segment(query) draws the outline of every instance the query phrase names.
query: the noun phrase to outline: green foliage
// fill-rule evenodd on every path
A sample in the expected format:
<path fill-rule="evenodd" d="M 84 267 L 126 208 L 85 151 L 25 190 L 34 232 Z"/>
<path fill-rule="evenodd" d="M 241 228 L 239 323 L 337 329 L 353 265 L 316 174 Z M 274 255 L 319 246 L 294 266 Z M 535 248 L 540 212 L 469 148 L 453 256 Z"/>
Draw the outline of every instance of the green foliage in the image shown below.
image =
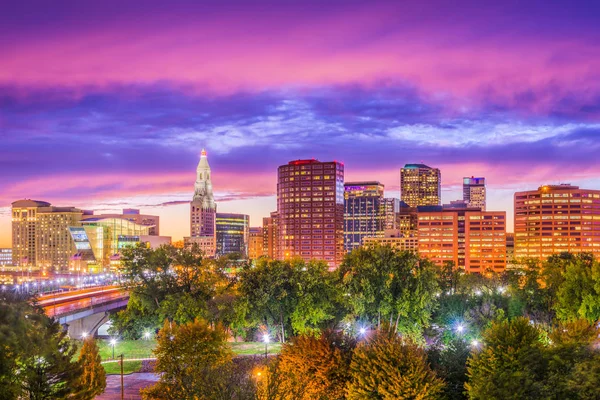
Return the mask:
<path fill-rule="evenodd" d="M 105 371 L 101 363 L 101 359 L 96 341 L 92 338 L 88 338 L 83 341 L 83 345 L 80 351 L 79 362 L 82 367 L 82 371 L 75 386 L 75 391 L 74 398 L 80 400 L 93 399 L 104 392 L 106 385 L 106 378 Z"/>
<path fill-rule="evenodd" d="M 311 400 L 329 400 L 344 399 L 347 382 L 349 378 L 349 367 L 353 350 L 356 344 L 355 339 L 330 330 L 322 332 L 319 337 L 304 335 L 293 338 L 290 343 L 284 344 L 273 373 L 264 382 L 272 386 L 270 390 L 272 399 L 284 399 L 291 398 Z"/>
<path fill-rule="evenodd" d="M 259 260 L 254 266 L 245 266 L 239 273 L 239 284 L 238 289 L 243 303 L 238 306 L 240 310 L 245 311 L 247 320 L 253 325 L 277 326 L 280 340 L 285 341 L 285 329 L 290 327 L 297 333 L 314 331 L 325 323 L 334 319 L 336 310 L 339 309 L 339 294 L 333 275 L 329 273 L 325 264 L 316 262 L 305 263 L 299 259 L 292 262 Z"/>
<path fill-rule="evenodd" d="M 158 336 L 157 346 L 154 352 L 157 358 L 155 371 L 161 374 L 158 382 L 154 385 L 141 391 L 144 399 L 227 399 L 226 395 L 232 390 L 227 380 L 232 368 L 232 353 L 225 340 L 226 334 L 223 328 L 218 325 L 214 328 L 210 327 L 206 322 L 198 320 L 193 322 L 180 325 L 166 321 Z"/>
<path fill-rule="evenodd" d="M 579 320 L 571 322 L 562 323 L 554 327 L 549 336 L 552 345 L 547 348 L 548 370 L 545 380 L 546 384 L 546 399 L 583 399 L 598 398 L 598 386 L 594 388 L 596 397 L 590 396 L 591 390 L 599 381 L 597 374 L 600 369 L 600 356 L 594 348 L 598 345 L 600 330 L 595 324 L 591 324 L 585 320 Z"/>
<path fill-rule="evenodd" d="M 544 350 L 539 329 L 529 323 L 527 318 L 518 318 L 511 321 L 503 321 L 495 323 L 485 333 L 483 337 L 483 347 L 478 351 L 474 351 L 468 361 L 468 380 L 466 386 L 470 399 L 500 400 L 505 399 L 538 399 L 544 388 L 543 381 L 545 367 L 544 362 Z"/>
<path fill-rule="evenodd" d="M 589 254 L 583 253 L 573 257 L 567 265 L 562 274 L 564 280 L 559 287 L 557 293 L 557 301 L 555 307 L 558 318 L 564 321 L 570 321 L 582 318 L 591 322 L 600 320 L 600 264 Z"/>
<path fill-rule="evenodd" d="M 408 339 L 403 339 L 392 329 L 386 327 L 382 330 L 376 331 L 373 337 L 367 341 L 360 343 L 354 352 L 351 363 L 350 370 L 351 377 L 347 389 L 347 396 L 348 400 L 357 399 L 380 399 L 384 400 L 401 399 L 440 399 L 444 383 L 437 377 L 428 364 L 424 350 Z"/>
<path fill-rule="evenodd" d="M 31 305 L 28 299 L 4 292 L 0 298 L 0 373 L 0 399 L 26 398 L 31 399 L 64 399 L 71 396 L 76 379 L 81 372 L 80 364 L 72 359 L 76 351 L 76 347 L 68 338 L 61 325 L 46 316 L 41 308 Z"/>
<path fill-rule="evenodd" d="M 340 287 L 336 285 L 336 277 L 334 273 L 329 272 L 326 264 L 314 262 L 310 262 L 303 265 L 296 265 L 294 271 L 295 296 L 298 300 L 290 318 L 292 329 L 295 334 L 304 334 L 309 333 L 318 334 L 323 326 L 325 322 L 340 320 L 343 316 L 345 309 L 342 304 Z"/>
<path fill-rule="evenodd" d="M 214 322 L 223 322 L 227 328 L 232 321 L 226 318 L 220 320 L 221 312 L 217 315 L 211 313 L 217 310 L 212 303 L 223 295 L 233 295 L 232 287 L 233 282 L 228 279 L 220 265 L 212 260 L 204 260 L 197 245 L 186 248 L 177 248 L 173 246 L 162 246 L 156 250 L 140 246 L 123 249 L 122 260 L 122 277 L 124 286 L 130 291 L 130 299 L 127 309 L 112 317 L 113 331 L 128 339 L 139 339 L 144 331 L 157 329 L 165 318 L 180 323 L 186 323 L 201 318 Z"/>
<path fill-rule="evenodd" d="M 20 299 L 11 293 L 2 292 L 0 300 L 0 389 L 0 399 L 16 399 L 21 392 L 18 378 L 15 374 L 18 360 L 26 354 L 26 348 L 27 344 L 26 339 L 27 330 L 31 328 L 32 319 L 28 317 L 36 311 L 30 307 L 24 299 Z M 36 319 L 40 320 L 42 316 L 36 314 Z"/>
<path fill-rule="evenodd" d="M 422 259 L 410 252 L 400 252 L 388 246 L 378 246 L 371 248 L 358 248 L 347 256 L 338 271 L 344 292 L 355 316 L 362 320 L 366 320 L 379 327 L 383 321 L 387 321 L 398 331 L 416 338 L 420 337 L 422 329 L 429 325 L 432 313 L 436 306 L 436 295 L 438 288 L 436 269 L 429 261 Z"/>
<path fill-rule="evenodd" d="M 130 296 L 126 309 L 110 315 L 111 325 L 107 333 L 114 336 L 119 336 L 124 339 L 132 340 L 139 339 L 145 331 L 155 330 L 157 327 L 157 318 L 154 312 L 150 309 L 144 306 L 141 301 L 138 294 L 134 292 L 130 292 Z"/>
<path fill-rule="evenodd" d="M 443 398 L 450 400 L 461 400 L 467 398 L 464 386 L 467 379 L 467 368 L 466 364 L 471 350 L 471 345 L 461 338 L 455 338 L 444 346 L 431 346 L 427 352 L 429 361 L 436 374 L 444 383 Z"/>
<path fill-rule="evenodd" d="M 512 272 L 517 278 L 511 287 L 511 316 L 517 316 L 522 315 L 539 323 L 547 324 L 551 324 L 554 314 L 552 307 L 555 300 L 551 290 L 544 283 L 544 273 L 550 274 L 551 266 L 542 267 L 538 261 L 534 260 L 526 260 L 523 266 Z"/>
<path fill-rule="evenodd" d="M 447 261 L 444 265 L 440 270 L 438 274 L 438 282 L 440 289 L 442 293 L 456 293 L 459 288 L 459 284 L 463 278 L 465 273 L 464 269 L 458 268 L 455 265 L 453 261 Z"/>

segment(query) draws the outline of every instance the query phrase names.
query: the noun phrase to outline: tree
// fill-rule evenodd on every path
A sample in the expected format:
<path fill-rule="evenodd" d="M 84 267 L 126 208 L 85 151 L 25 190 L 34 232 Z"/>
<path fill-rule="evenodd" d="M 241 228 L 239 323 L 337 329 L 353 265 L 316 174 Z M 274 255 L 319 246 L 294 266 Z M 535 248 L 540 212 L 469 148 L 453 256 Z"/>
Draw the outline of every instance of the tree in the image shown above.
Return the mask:
<path fill-rule="evenodd" d="M 108 332 L 112 335 L 119 336 L 125 339 L 132 340 L 140 339 L 144 332 L 150 330 L 154 331 L 157 327 L 157 317 L 155 311 L 145 306 L 141 300 L 139 295 L 134 292 L 130 292 L 130 296 L 126 309 L 110 315 L 111 325 Z"/>
<path fill-rule="evenodd" d="M 525 316 L 538 323 L 551 324 L 554 317 L 554 313 L 553 308 L 554 300 L 552 292 L 549 286 L 544 282 L 545 273 L 551 274 L 550 269 L 540 266 L 539 260 L 529 259 L 524 261 L 523 265 L 515 271 L 511 271 L 518 274 L 518 278 L 511 287 L 511 295 L 510 304 L 513 311 L 508 314 L 511 316 Z"/>
<path fill-rule="evenodd" d="M 379 328 L 384 320 L 396 330 L 416 337 L 420 337 L 422 329 L 429 325 L 432 313 L 436 306 L 436 294 L 438 290 L 438 286 L 435 266 L 430 262 L 412 253 L 398 251 L 388 246 L 376 246 L 368 248 L 357 248 L 346 257 L 338 270 L 344 293 L 356 317 L 367 320 Z"/>
<path fill-rule="evenodd" d="M 467 399 L 464 386 L 467 379 L 467 368 L 466 364 L 471 350 L 471 345 L 466 341 L 461 338 L 455 338 L 444 346 L 430 346 L 428 350 L 428 359 L 437 376 L 444 381 L 443 398 L 450 400 L 458 400 Z"/>
<path fill-rule="evenodd" d="M 18 376 L 16 374 L 18 367 L 18 361 L 26 355 L 27 351 L 26 337 L 28 330 L 32 328 L 31 320 L 25 317 L 34 311 L 25 299 L 13 293 L 2 291 L 0 299 L 0 389 L 0 399 L 17 399 L 21 393 L 21 389 Z"/>
<path fill-rule="evenodd" d="M 26 334 L 27 350 L 17 361 L 17 368 L 15 372 L 21 384 L 21 389 L 31 400 L 54 399 L 64 399 L 70 397 L 78 377 L 81 373 L 81 367 L 79 363 L 73 360 L 77 348 L 57 321 L 51 320 L 44 315 L 34 314 L 27 314 L 26 318 L 33 322 Z"/>
<path fill-rule="evenodd" d="M 248 320 L 255 324 L 263 324 L 267 327 L 272 326 L 278 326 L 280 342 L 285 342 L 285 328 L 298 300 L 294 294 L 295 288 L 293 281 L 293 267 L 289 262 L 260 260 L 255 266 L 246 266 L 239 273 L 239 288 L 241 299 L 245 302 Z"/>
<path fill-rule="evenodd" d="M 539 329 L 531 324 L 527 318 L 517 318 L 511 321 L 503 321 L 494 323 L 483 335 L 483 347 L 478 351 L 474 351 L 468 361 L 467 368 L 468 381 L 465 386 L 471 400 L 484 399 L 488 400 L 515 399 L 538 399 L 544 388 L 543 383 L 545 367 L 544 349 Z"/>
<path fill-rule="evenodd" d="M 212 260 L 204 259 L 202 253 L 197 245 L 184 248 L 178 248 L 168 245 L 154 249 L 138 246 L 125 248 L 122 253 L 122 274 L 123 286 L 130 291 L 130 301 L 126 310 L 113 317 L 114 330 L 126 337 L 137 339 L 148 329 L 156 329 L 165 318 L 181 323 L 191 322 L 198 318 L 214 321 L 210 305 L 214 298 L 227 291 L 232 287 L 233 281 L 228 279 L 222 268 Z"/>
<path fill-rule="evenodd" d="M 278 261 L 258 260 L 255 266 L 247 265 L 238 274 L 239 279 L 238 286 L 241 304 L 237 307 L 244 310 L 249 323 L 254 325 L 277 326 L 279 339 L 284 343 L 286 336 L 286 329 L 292 328 L 295 333 L 315 332 L 326 323 L 336 319 L 336 312 L 339 308 L 340 297 L 339 290 L 335 283 L 335 277 L 327 270 L 327 266 L 321 262 L 312 262 L 306 263 L 302 260 L 284 261 Z"/>
<path fill-rule="evenodd" d="M 19 294 L 3 291 L 0 298 L 0 399 L 8 399 L 25 398 L 34 400 L 45 399 L 64 399 L 71 396 L 75 382 L 81 371 L 80 364 L 72 359 L 77 349 L 59 323 L 47 317 L 42 308 L 35 305 L 32 300 Z"/>
<path fill-rule="evenodd" d="M 160 379 L 156 384 L 141 391 L 144 399 L 167 399 L 171 400 L 188 399 L 230 399 L 229 395 L 233 389 L 228 383 L 228 378 L 231 374 L 232 362 L 232 352 L 226 342 L 226 332 L 221 326 L 211 327 L 204 321 L 198 320 L 190 323 L 180 325 L 166 321 L 158 335 L 157 346 L 154 352 L 157 358 L 155 371 L 160 374 Z"/>
<path fill-rule="evenodd" d="M 557 299 L 555 307 L 558 318 L 563 321 L 572 321 L 582 318 L 591 322 L 600 320 L 600 263 L 594 259 L 592 255 L 584 253 L 576 256 L 567 265 L 562 275 L 564 280 L 559 287 L 557 293 Z"/>
<path fill-rule="evenodd" d="M 74 398 L 80 400 L 94 399 L 98 395 L 102 394 L 106 387 L 106 377 L 104 368 L 101 363 L 101 359 L 96 341 L 91 337 L 84 340 L 80 353 L 79 362 L 82 367 L 82 372 L 75 386 L 75 391 Z"/>
<path fill-rule="evenodd" d="M 557 324 L 550 333 L 549 338 L 552 345 L 547 348 L 548 370 L 545 380 L 546 384 L 545 392 L 548 399 L 583 399 L 598 398 L 597 391 L 600 380 L 597 375 L 600 370 L 600 356 L 595 349 L 599 341 L 600 330 L 596 325 L 583 320 Z M 595 393 L 594 397 L 589 395 Z"/>
<path fill-rule="evenodd" d="M 285 343 L 278 358 L 275 372 L 264 382 L 275 387 L 278 395 L 271 397 L 281 399 L 292 398 L 309 400 L 316 399 L 329 400 L 344 399 L 346 386 L 349 376 L 349 368 L 353 350 L 356 344 L 353 338 L 331 330 L 327 330 L 321 333 L 319 337 L 304 335 L 293 338 L 290 343 Z"/>
<path fill-rule="evenodd" d="M 438 284 L 441 291 L 449 294 L 454 293 L 458 291 L 461 278 L 464 274 L 464 269 L 456 267 L 453 261 L 446 261 L 443 266 L 438 272 Z"/>
<path fill-rule="evenodd" d="M 336 276 L 328 271 L 328 267 L 325 263 L 312 261 L 305 264 L 303 263 L 295 266 L 293 276 L 297 301 L 296 306 L 289 317 L 294 334 L 301 334 L 309 333 L 318 334 L 325 323 L 340 321 L 345 314 L 345 308 L 342 304 L 342 294 L 340 288 L 336 281 Z"/>
<path fill-rule="evenodd" d="M 350 367 L 351 376 L 347 389 L 347 396 L 348 400 L 357 399 L 380 399 L 384 400 L 401 399 L 436 399 L 440 398 L 444 384 L 431 369 L 427 362 L 424 350 L 409 339 L 401 338 L 391 327 L 386 327 L 375 332 L 374 337 L 358 345 L 354 352 Z"/>

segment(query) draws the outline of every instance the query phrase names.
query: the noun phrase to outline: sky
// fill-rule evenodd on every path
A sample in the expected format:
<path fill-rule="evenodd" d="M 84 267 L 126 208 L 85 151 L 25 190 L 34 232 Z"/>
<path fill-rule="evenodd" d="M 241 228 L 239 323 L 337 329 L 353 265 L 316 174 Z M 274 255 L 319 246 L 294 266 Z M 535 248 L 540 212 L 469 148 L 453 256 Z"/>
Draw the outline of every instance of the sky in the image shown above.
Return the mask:
<path fill-rule="evenodd" d="M 463 176 L 486 176 L 488 187 L 488 210 L 505 210 L 512 221 L 514 192 L 552 183 L 570 183 L 600 189 L 600 4 L 596 1 L 347 1 L 112 1 L 24 1 L 0 2 L 0 247 L 10 247 L 10 203 L 24 197 L 104 212 L 133 207 L 161 216 L 161 233 L 178 240 L 189 233 L 189 208 L 200 150 L 207 149 L 219 211 L 246 213 L 255 227 L 276 208 L 276 167 L 294 159 L 312 158 L 343 161 L 346 181 L 378 180 L 385 184 L 388 197 L 399 197 L 399 169 L 406 163 L 422 162 L 442 169 L 443 203 L 460 198 Z"/>

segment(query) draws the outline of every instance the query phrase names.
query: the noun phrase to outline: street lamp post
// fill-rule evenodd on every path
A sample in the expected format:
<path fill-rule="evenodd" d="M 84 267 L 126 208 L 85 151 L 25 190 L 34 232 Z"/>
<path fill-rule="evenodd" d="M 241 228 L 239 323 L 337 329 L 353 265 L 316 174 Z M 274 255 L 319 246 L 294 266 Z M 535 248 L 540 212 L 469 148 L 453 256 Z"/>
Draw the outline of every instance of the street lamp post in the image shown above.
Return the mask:
<path fill-rule="evenodd" d="M 117 339 L 111 339 L 110 343 L 112 346 L 112 358 L 115 359 L 115 346 L 117 341 L 115 340 Z"/>
<path fill-rule="evenodd" d="M 121 400 L 124 400 L 124 354 L 121 354 L 120 357 L 120 368 L 121 386 Z M 114 359 L 114 354 L 113 357 Z"/>
<path fill-rule="evenodd" d="M 263 340 L 265 344 L 265 361 L 267 360 L 268 354 L 268 344 L 270 340 L 270 338 L 268 334 L 264 334 L 263 336 Z"/>

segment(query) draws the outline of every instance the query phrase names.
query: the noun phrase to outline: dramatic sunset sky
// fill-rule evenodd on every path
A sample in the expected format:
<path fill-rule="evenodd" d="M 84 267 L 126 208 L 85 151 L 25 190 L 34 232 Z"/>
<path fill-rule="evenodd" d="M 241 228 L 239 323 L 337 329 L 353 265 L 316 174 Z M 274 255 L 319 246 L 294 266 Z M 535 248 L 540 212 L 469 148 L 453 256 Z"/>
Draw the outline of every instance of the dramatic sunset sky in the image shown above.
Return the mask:
<path fill-rule="evenodd" d="M 346 181 L 365 179 L 383 181 L 388 195 L 399 197 L 399 170 L 405 163 L 422 162 L 442 169 L 444 203 L 460 197 L 462 176 L 485 176 L 488 181 L 488 209 L 512 211 L 512 193 L 547 183 L 570 183 L 600 189 L 600 3 L 596 1 L 312 1 L 124 1 L 4 1 L 0 2 L 0 247 L 10 246 L 10 202 L 25 197 L 104 212 L 132 206 L 161 216 L 161 233 L 177 240 L 189 233 L 189 209 L 199 152 L 207 147 L 219 211 L 250 213 L 252 225 L 260 225 L 262 217 L 275 209 L 276 167 L 293 159 L 310 158 L 344 161 Z"/>

